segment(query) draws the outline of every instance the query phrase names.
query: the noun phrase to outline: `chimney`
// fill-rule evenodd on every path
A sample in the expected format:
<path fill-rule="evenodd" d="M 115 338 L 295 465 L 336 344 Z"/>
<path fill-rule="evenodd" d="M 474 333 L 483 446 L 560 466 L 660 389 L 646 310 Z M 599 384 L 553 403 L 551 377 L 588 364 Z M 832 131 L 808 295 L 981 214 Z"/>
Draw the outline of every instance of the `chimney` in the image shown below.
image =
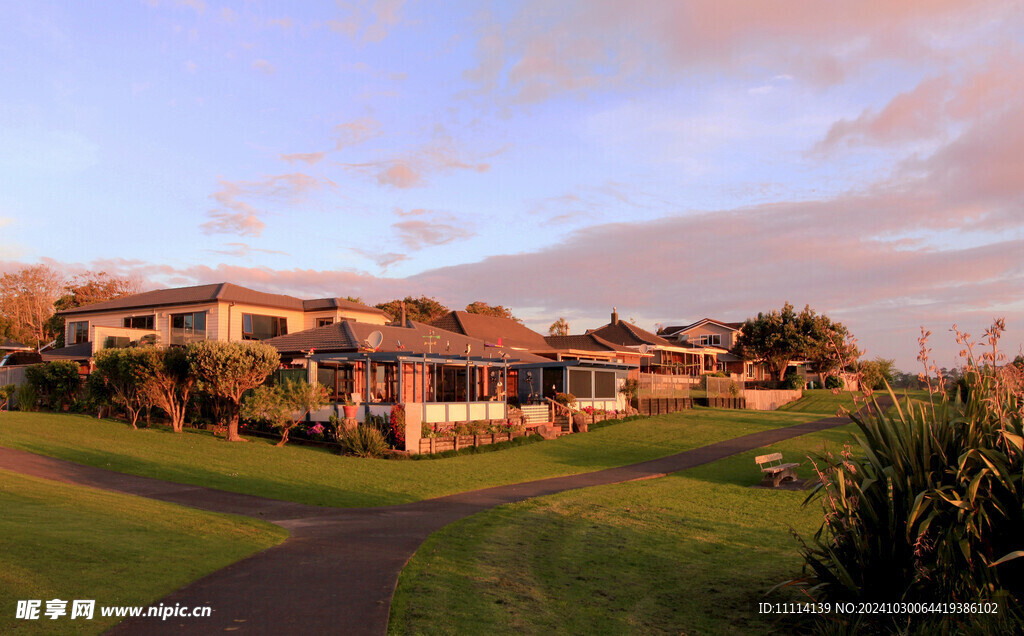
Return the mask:
<path fill-rule="evenodd" d="M 400 327 L 407 327 L 407 320 L 406 305 L 404 301 L 400 301 L 401 313 L 401 320 Z"/>
<path fill-rule="evenodd" d="M 619 321 L 617 312 L 617 308 L 613 307 L 613 309 L 611 315 L 611 324 L 613 325 L 617 325 Z"/>

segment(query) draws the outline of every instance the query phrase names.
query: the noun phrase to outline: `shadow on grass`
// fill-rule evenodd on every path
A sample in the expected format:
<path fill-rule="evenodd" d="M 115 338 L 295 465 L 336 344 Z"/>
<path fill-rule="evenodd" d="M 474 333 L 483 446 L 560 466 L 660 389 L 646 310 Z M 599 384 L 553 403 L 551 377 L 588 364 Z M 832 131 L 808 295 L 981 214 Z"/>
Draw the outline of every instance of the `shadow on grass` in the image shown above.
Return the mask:
<path fill-rule="evenodd" d="M 109 451 L 79 448 L 63 448 L 58 454 L 49 446 L 24 442 L 17 445 L 19 449 L 43 455 L 54 456 L 73 462 L 116 472 L 152 478 L 188 486 L 196 486 L 272 499 L 326 507 L 375 507 L 413 502 L 420 499 L 405 492 L 393 491 L 377 486 L 370 488 L 361 483 L 362 490 L 345 489 L 338 486 L 326 486 L 321 483 L 305 482 L 300 478 L 276 476 L 266 471 L 257 475 L 218 471 L 214 468 L 203 468 L 193 465 L 167 464 Z M 301 449 L 324 453 L 322 449 Z"/>

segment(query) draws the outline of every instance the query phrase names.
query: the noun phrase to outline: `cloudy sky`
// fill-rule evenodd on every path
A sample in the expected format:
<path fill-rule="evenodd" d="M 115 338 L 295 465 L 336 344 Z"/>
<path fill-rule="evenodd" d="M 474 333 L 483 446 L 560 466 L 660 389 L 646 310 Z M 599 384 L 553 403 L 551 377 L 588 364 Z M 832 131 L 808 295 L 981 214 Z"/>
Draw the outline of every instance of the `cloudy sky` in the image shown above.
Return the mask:
<path fill-rule="evenodd" d="M 1024 329 L 1024 14 L 1018 2 L 789 0 L 627 3 L 620 0 L 414 2 L 394 0 L 285 3 L 153 0 L 92 3 L 0 1 L 0 271 L 44 261 L 69 273 L 89 269 L 139 277 L 147 288 L 225 281 L 297 296 L 354 295 L 371 303 L 424 293 L 458 309 L 474 299 L 507 305 L 539 331 L 563 315 L 576 333 L 605 323 L 612 306 L 647 329 L 709 317 L 737 321 L 792 301 L 846 322 L 866 350 L 914 371 L 919 326 L 928 326 L 939 364 L 953 367 L 957 348 L 947 330 L 955 322 L 978 337 L 995 315 L 1007 318 L 1006 349 L 1016 354 Z"/>

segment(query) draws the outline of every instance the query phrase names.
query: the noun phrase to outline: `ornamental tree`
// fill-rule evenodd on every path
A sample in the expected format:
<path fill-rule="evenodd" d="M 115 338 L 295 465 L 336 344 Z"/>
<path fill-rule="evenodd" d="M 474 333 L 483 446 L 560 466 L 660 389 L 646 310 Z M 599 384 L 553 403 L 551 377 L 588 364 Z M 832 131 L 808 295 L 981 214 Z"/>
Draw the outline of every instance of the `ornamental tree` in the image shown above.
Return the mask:
<path fill-rule="evenodd" d="M 328 391 L 323 385 L 316 383 L 311 384 L 298 380 L 288 380 L 280 384 L 272 386 L 266 385 L 259 386 L 250 394 L 245 397 L 241 404 L 241 416 L 247 419 L 266 421 L 274 427 L 281 429 L 282 439 L 275 445 L 279 447 L 287 443 L 290 431 L 302 421 L 310 411 L 324 406 L 328 401 Z"/>
<path fill-rule="evenodd" d="M 798 314 L 790 303 L 786 302 L 781 310 L 766 313 L 760 312 L 756 319 L 747 319 L 742 328 L 732 352 L 746 360 L 764 360 L 771 376 L 780 381 L 784 380 L 787 367 L 792 360 L 808 360 L 815 371 L 827 375 L 840 369 L 844 360 L 848 362 L 857 356 L 857 351 L 845 327 L 823 315 L 817 315 L 808 305 Z"/>
<path fill-rule="evenodd" d="M 147 395 L 144 388 L 150 377 L 149 352 L 143 349 L 133 348 L 118 349 L 112 348 L 99 350 L 94 357 L 95 374 L 100 378 L 107 390 L 110 401 L 123 408 L 133 429 L 137 429 L 137 421 L 141 410 L 148 405 Z"/>
<path fill-rule="evenodd" d="M 279 366 L 280 356 L 275 348 L 259 342 L 237 342 L 203 341 L 188 345 L 186 352 L 190 370 L 195 380 L 197 389 L 220 403 L 222 422 L 227 425 L 227 441 L 246 441 L 238 435 L 238 426 L 240 403 L 244 393 L 260 385 Z"/>
<path fill-rule="evenodd" d="M 190 373 L 190 364 L 185 350 L 177 347 L 163 349 L 152 347 L 138 349 L 144 353 L 148 377 L 143 387 L 143 392 L 149 402 L 165 411 L 170 418 L 173 431 L 179 433 L 183 430 L 186 409 L 194 383 L 194 378 Z"/>

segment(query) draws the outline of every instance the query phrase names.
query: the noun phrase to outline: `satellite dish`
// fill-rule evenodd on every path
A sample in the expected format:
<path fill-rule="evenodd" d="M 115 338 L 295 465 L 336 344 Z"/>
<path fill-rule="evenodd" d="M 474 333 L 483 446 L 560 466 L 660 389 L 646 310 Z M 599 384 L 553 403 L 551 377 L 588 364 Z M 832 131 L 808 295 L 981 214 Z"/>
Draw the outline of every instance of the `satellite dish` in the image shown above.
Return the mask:
<path fill-rule="evenodd" d="M 367 348 L 376 351 L 380 347 L 384 340 L 383 334 L 379 331 L 374 331 L 365 339 L 364 343 Z"/>
<path fill-rule="evenodd" d="M 640 353 L 644 355 L 648 354 L 653 348 L 652 346 L 646 344 L 642 344 L 639 348 Z"/>

